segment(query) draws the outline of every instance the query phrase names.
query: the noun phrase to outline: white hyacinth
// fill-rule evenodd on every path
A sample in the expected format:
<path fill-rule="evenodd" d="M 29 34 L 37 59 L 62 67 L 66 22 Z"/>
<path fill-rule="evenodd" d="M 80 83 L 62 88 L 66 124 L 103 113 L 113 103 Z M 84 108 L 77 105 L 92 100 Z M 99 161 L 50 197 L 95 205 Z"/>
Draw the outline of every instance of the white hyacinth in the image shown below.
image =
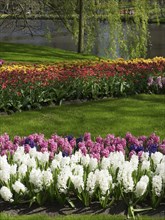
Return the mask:
<path fill-rule="evenodd" d="M 27 189 L 24 184 L 21 183 L 19 179 L 18 181 L 15 182 L 12 186 L 13 190 L 17 193 L 20 194 L 24 193 L 23 194 L 27 191 Z"/>
<path fill-rule="evenodd" d="M 35 158 L 29 158 L 29 159 L 26 164 L 28 167 L 29 168 L 36 168 L 37 166 L 37 164 Z"/>
<path fill-rule="evenodd" d="M 161 161 L 163 163 L 165 163 L 165 155 L 163 155 L 163 157 Z"/>
<path fill-rule="evenodd" d="M 132 176 L 133 168 L 132 170 L 131 163 L 129 161 L 125 161 L 125 162 L 122 167 L 120 167 L 117 178 L 118 182 L 118 183 L 123 185 L 124 191 L 125 193 L 132 192 L 134 188 L 134 182 Z"/>
<path fill-rule="evenodd" d="M 42 153 L 41 161 L 39 161 L 43 164 L 48 163 L 49 162 L 49 158 L 50 156 L 49 152 L 46 152 Z"/>
<path fill-rule="evenodd" d="M 10 202 L 14 202 L 13 201 L 12 197 L 13 195 L 10 190 L 10 189 L 5 186 L 1 186 L 3 187 L 0 189 L 0 195 L 2 198 L 3 200 L 4 198 L 4 201 Z"/>
<path fill-rule="evenodd" d="M 55 154 L 54 159 L 60 162 L 63 158 L 61 150 L 58 154 Z"/>
<path fill-rule="evenodd" d="M 106 195 L 109 191 L 111 187 L 112 181 L 112 177 L 109 173 L 108 170 L 96 170 L 95 174 L 96 172 L 97 183 L 101 191 L 102 195 Z"/>
<path fill-rule="evenodd" d="M 6 169 L 7 165 L 8 167 L 9 165 L 7 161 L 7 157 L 5 154 L 4 156 L 0 156 L 0 170 Z"/>
<path fill-rule="evenodd" d="M 143 161 L 148 161 L 149 159 L 149 152 L 143 152 L 140 158 L 141 163 Z"/>
<path fill-rule="evenodd" d="M 82 165 L 75 165 L 72 167 L 71 168 L 73 175 L 80 176 L 82 177 L 84 173 L 84 169 Z"/>
<path fill-rule="evenodd" d="M 5 183 L 6 185 L 10 179 L 10 169 L 5 169 L 7 170 L 3 169 L 5 170 L 0 170 L 0 181 Z"/>
<path fill-rule="evenodd" d="M 14 153 L 13 157 L 13 161 L 17 163 L 17 164 L 21 164 L 23 162 L 22 158 L 23 159 L 25 154 L 24 149 L 24 147 L 18 147 L 16 151 Z"/>
<path fill-rule="evenodd" d="M 143 162 L 142 160 L 141 170 L 146 170 L 146 171 L 150 169 L 150 161 L 144 160 Z"/>
<path fill-rule="evenodd" d="M 103 157 L 101 161 L 101 169 L 105 169 L 105 170 L 109 168 L 110 166 L 110 159 L 105 157 Z"/>
<path fill-rule="evenodd" d="M 82 153 L 80 151 L 76 151 L 75 154 L 74 153 L 71 157 L 70 163 L 72 164 L 72 163 L 76 164 L 79 163 L 82 156 Z"/>
<path fill-rule="evenodd" d="M 27 172 L 27 165 L 25 164 L 21 164 L 18 168 L 18 172 L 19 178 L 21 178 L 25 177 L 25 176 Z"/>
<path fill-rule="evenodd" d="M 48 170 L 44 171 L 42 171 L 42 176 L 43 182 L 46 187 L 49 187 L 53 181 L 53 176 L 49 168 Z"/>
<path fill-rule="evenodd" d="M 84 190 L 84 185 L 83 176 L 74 175 L 76 176 L 72 175 L 71 177 L 71 181 L 73 184 L 75 189 L 77 189 L 79 193 L 83 192 L 81 191 Z"/>
<path fill-rule="evenodd" d="M 78 164 L 71 164 L 71 168 L 72 174 L 70 177 L 71 181 L 73 184 L 75 189 L 77 189 L 80 194 L 84 188 L 84 179 L 83 181 L 84 170 L 83 166 Z"/>
<path fill-rule="evenodd" d="M 43 186 L 43 182 L 42 173 L 40 169 L 37 169 L 33 168 L 30 173 L 29 178 L 29 182 L 32 183 L 35 187 L 36 188 L 40 190 L 42 190 Z"/>
<path fill-rule="evenodd" d="M 135 190 L 135 193 L 136 197 L 141 197 L 146 192 L 149 181 L 149 177 L 147 175 L 143 175 L 140 179 L 139 182 L 137 182 Z"/>
<path fill-rule="evenodd" d="M 137 170 L 138 169 L 139 159 L 137 155 L 132 155 L 131 159 L 130 160 L 130 165 L 133 170 Z"/>
<path fill-rule="evenodd" d="M 86 188 L 86 189 L 89 193 L 91 196 L 93 194 L 95 189 L 96 185 L 97 178 L 95 173 L 94 172 L 90 172 L 88 175 L 87 179 Z"/>
<path fill-rule="evenodd" d="M 96 158 L 90 158 L 89 166 L 89 170 L 92 171 L 94 171 L 98 166 L 98 162 Z"/>
<path fill-rule="evenodd" d="M 82 155 L 81 159 L 81 163 L 84 167 L 88 167 L 90 161 L 90 157 L 88 153 L 87 155 Z"/>
<path fill-rule="evenodd" d="M 39 164 L 41 160 L 42 162 L 42 152 L 38 152 L 38 151 L 34 154 L 36 155 L 32 157 L 36 158 L 39 162 Z"/>
<path fill-rule="evenodd" d="M 30 156 L 35 158 L 38 152 L 36 148 L 34 147 L 35 148 L 30 148 L 29 153 Z"/>
<path fill-rule="evenodd" d="M 11 175 L 15 175 L 17 171 L 17 164 L 14 164 L 10 166 L 10 173 Z"/>
<path fill-rule="evenodd" d="M 54 159 L 53 159 L 51 163 L 51 168 L 52 172 L 55 170 L 60 168 L 60 162 L 58 160 Z"/>
<path fill-rule="evenodd" d="M 156 169 L 155 174 L 160 175 L 162 178 L 162 180 L 165 186 L 165 163 L 163 160 L 159 165 L 158 163 Z"/>
<path fill-rule="evenodd" d="M 61 193 L 67 193 L 67 188 L 68 188 L 67 184 L 69 179 L 72 175 L 72 173 L 70 167 L 71 166 L 66 166 L 64 167 L 63 167 L 58 176 L 57 181 L 57 187 Z"/>
<path fill-rule="evenodd" d="M 159 152 L 156 152 L 151 154 L 151 158 L 153 161 L 155 165 L 159 164 L 163 158 L 163 154 Z"/>
<path fill-rule="evenodd" d="M 70 157 L 63 157 L 60 162 L 60 165 L 62 168 L 69 165 L 70 163 Z"/>
<path fill-rule="evenodd" d="M 122 167 L 125 162 L 124 154 L 121 152 L 114 152 L 110 153 L 109 157 L 108 157 L 110 161 L 110 165 L 113 169 L 114 173 L 116 170 L 116 169 Z"/>
<path fill-rule="evenodd" d="M 152 189 L 155 195 L 159 197 L 161 196 L 163 186 L 162 183 L 162 177 L 160 175 L 156 175 L 152 177 Z"/>
<path fill-rule="evenodd" d="M 30 155 L 28 154 L 23 154 L 20 160 L 20 163 L 18 164 L 28 164 L 30 159 Z"/>

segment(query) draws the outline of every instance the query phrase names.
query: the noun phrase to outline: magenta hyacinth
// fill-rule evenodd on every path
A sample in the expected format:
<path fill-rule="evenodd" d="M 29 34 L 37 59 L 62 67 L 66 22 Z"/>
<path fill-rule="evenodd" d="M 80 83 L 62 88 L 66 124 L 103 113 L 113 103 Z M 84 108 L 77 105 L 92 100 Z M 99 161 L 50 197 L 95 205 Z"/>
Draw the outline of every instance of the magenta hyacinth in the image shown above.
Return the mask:
<path fill-rule="evenodd" d="M 159 151 L 165 154 L 165 139 L 162 141 L 160 141 L 160 137 L 153 133 L 148 137 L 143 135 L 143 136 L 136 137 L 129 132 L 127 132 L 125 138 L 117 137 L 113 134 L 109 134 L 104 138 L 100 136 L 96 137 L 94 142 L 91 138 L 91 134 L 86 132 L 83 137 L 77 139 L 72 136 L 72 138 L 67 138 L 67 136 L 63 137 L 56 135 L 58 134 L 53 134 L 50 139 L 46 139 L 43 134 L 32 134 L 26 137 L 15 136 L 12 142 L 8 134 L 4 134 L 0 136 L 0 155 L 12 154 L 16 151 L 19 146 L 23 146 L 25 153 L 29 152 L 31 148 L 35 147 L 37 151 L 43 152 L 49 152 L 50 156 L 50 159 L 53 159 L 54 155 L 61 151 L 64 156 L 69 156 L 75 152 L 75 151 L 80 150 L 83 155 L 89 154 L 93 157 L 99 160 L 103 157 L 107 157 L 113 152 L 118 151 L 123 153 L 127 157 L 131 157 L 134 153 L 140 158 L 143 152 L 149 152 L 149 155 L 158 151 Z"/>

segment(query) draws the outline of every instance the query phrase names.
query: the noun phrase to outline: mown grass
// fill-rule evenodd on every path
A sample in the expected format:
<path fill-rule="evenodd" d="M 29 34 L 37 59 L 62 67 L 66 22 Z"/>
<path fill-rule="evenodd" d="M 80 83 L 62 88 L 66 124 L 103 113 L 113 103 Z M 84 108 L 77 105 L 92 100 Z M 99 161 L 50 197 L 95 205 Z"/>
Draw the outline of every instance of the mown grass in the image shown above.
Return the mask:
<path fill-rule="evenodd" d="M 143 94 L 126 98 L 112 99 L 112 98 L 103 100 L 87 102 L 82 104 L 74 104 L 51 107 L 45 107 L 40 110 L 27 111 L 10 115 L 0 115 L 0 134 L 6 132 L 12 137 L 16 135 L 24 136 L 33 133 L 44 133 L 46 137 L 48 137 L 55 132 L 60 135 L 66 135 L 71 134 L 77 137 L 84 134 L 84 132 L 91 132 L 92 136 L 95 137 L 99 135 L 104 136 L 109 133 L 113 133 L 116 135 L 124 136 L 128 131 L 138 136 L 141 135 L 149 135 L 154 132 L 162 138 L 165 138 L 165 95 L 147 95 Z"/>
<path fill-rule="evenodd" d="M 0 42 L 0 59 L 13 62 L 14 61 L 20 62 L 45 63 L 63 62 L 67 62 L 81 60 L 95 60 L 99 59 L 96 56 L 79 54 L 75 52 L 67 51 L 59 49 L 46 46 L 37 46 L 26 44 L 18 44 L 12 43 Z"/>
<path fill-rule="evenodd" d="M 29 215 L 13 216 L 5 214 L 0 214 L 0 220 L 85 220 L 83 219 L 88 220 L 125 220 L 126 218 L 125 216 L 113 215 L 105 215 L 101 214 L 97 215 L 77 215 L 59 216 L 51 217 L 47 215 L 39 215 L 41 214 L 35 215 Z M 154 217 L 140 216 L 136 218 L 138 219 L 136 220 L 164 220 L 165 218 L 163 217 Z"/>

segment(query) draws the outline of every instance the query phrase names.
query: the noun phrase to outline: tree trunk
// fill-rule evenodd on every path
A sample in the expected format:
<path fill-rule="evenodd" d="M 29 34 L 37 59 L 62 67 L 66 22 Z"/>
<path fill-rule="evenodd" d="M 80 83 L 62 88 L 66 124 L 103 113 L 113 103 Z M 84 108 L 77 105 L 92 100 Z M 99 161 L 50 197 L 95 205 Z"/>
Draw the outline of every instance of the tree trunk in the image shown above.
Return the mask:
<path fill-rule="evenodd" d="M 78 53 L 83 53 L 84 49 L 84 14 L 83 16 L 84 10 L 84 3 L 83 1 L 85 0 L 79 0 L 79 26 L 78 41 Z"/>

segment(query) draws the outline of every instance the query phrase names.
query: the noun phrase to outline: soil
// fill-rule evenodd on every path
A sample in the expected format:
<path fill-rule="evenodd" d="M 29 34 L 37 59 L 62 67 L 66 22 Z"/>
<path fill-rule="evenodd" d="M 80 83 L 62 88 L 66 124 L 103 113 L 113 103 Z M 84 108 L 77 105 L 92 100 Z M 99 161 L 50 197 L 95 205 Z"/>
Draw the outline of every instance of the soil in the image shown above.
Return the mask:
<path fill-rule="evenodd" d="M 84 207 L 80 202 L 76 202 L 76 208 L 72 208 L 68 205 L 62 206 L 56 203 L 52 204 L 47 204 L 41 207 L 36 204 L 33 204 L 30 208 L 28 204 L 26 204 L 16 205 L 7 203 L 2 201 L 0 201 L 0 212 L 4 212 L 11 215 L 24 215 L 41 214 L 45 214 L 51 216 L 63 215 L 80 214 L 88 214 L 90 215 L 101 214 L 122 215 L 124 215 L 123 216 L 127 214 L 127 208 L 125 204 L 121 201 L 120 201 L 109 208 L 103 209 L 98 202 L 95 202 L 91 203 L 90 207 Z M 150 216 L 152 220 L 156 220 L 158 216 L 162 218 L 162 220 L 165 220 L 165 204 L 161 204 L 157 209 L 148 211 L 139 214 L 142 215 L 146 215 Z"/>

